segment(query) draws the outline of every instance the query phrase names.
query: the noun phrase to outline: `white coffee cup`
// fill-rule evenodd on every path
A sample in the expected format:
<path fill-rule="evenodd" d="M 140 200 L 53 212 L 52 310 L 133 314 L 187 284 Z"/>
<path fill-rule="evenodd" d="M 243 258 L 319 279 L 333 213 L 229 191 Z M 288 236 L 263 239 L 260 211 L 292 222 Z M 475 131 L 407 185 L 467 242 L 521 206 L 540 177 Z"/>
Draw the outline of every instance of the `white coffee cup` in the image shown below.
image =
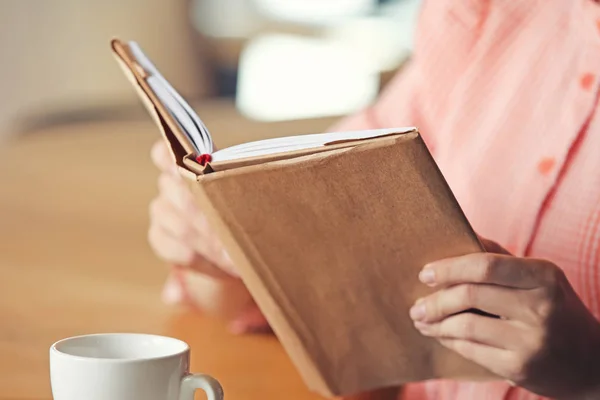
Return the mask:
<path fill-rule="evenodd" d="M 53 344 L 50 349 L 50 370 L 52 391 L 54 400 L 193 400 L 195 390 L 200 389 L 206 392 L 208 400 L 223 400 L 223 392 L 220 384 L 211 376 L 190 374 L 189 369 L 190 348 L 185 342 L 173 338 L 144 334 L 95 334 L 64 339 Z"/>

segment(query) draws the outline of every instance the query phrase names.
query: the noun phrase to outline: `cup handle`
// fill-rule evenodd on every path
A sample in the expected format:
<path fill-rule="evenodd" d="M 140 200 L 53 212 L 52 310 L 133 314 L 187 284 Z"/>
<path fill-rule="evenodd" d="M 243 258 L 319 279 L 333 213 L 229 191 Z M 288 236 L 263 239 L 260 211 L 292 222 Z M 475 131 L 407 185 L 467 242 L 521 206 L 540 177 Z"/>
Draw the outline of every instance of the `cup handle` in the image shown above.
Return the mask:
<path fill-rule="evenodd" d="M 191 374 L 186 376 L 182 379 L 179 400 L 193 400 L 195 391 L 199 389 L 203 390 L 207 395 L 207 400 L 223 400 L 224 396 L 222 387 L 218 381 L 210 376 L 201 374 Z"/>

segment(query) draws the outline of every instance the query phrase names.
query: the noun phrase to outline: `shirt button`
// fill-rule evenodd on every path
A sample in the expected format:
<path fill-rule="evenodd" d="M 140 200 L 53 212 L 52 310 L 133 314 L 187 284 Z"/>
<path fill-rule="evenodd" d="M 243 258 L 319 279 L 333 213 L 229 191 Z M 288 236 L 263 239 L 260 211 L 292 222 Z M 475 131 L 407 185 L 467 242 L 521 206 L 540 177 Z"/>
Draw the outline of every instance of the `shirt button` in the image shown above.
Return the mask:
<path fill-rule="evenodd" d="M 591 73 L 585 73 L 581 75 L 580 80 L 580 84 L 583 89 L 587 91 L 591 89 L 595 81 L 595 76 Z"/>
<path fill-rule="evenodd" d="M 538 164 L 538 171 L 543 175 L 548 175 L 553 169 L 556 163 L 555 159 L 551 157 L 548 157 L 541 159 Z"/>

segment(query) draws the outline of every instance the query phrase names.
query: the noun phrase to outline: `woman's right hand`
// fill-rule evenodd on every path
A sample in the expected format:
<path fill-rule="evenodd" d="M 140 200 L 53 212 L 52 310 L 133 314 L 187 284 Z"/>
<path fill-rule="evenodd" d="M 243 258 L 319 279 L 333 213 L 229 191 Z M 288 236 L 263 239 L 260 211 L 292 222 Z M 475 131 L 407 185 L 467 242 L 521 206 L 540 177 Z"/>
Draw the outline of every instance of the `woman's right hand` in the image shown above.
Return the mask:
<path fill-rule="evenodd" d="M 213 232 L 202 212 L 196 204 L 186 183 L 180 175 L 165 143 L 161 140 L 154 145 L 151 153 L 153 162 L 161 171 L 158 182 L 159 194 L 151 203 L 150 212 L 149 242 L 155 253 L 165 261 L 175 266 L 182 267 L 187 277 L 185 280 L 189 295 L 200 308 L 227 315 L 231 320 L 230 326 L 232 331 L 239 333 L 262 330 L 268 327 L 262 314 L 251 298 L 239 277 L 231 260 L 218 238 Z M 168 290 L 183 290 L 173 287 Z"/>

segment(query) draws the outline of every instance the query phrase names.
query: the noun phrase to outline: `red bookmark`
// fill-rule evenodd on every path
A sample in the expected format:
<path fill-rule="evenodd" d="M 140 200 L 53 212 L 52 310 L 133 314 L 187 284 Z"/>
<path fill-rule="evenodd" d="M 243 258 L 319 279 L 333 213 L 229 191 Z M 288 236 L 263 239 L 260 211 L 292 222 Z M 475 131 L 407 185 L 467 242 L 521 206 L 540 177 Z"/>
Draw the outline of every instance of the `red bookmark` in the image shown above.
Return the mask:
<path fill-rule="evenodd" d="M 212 156 L 209 154 L 202 154 L 196 157 L 196 160 L 200 165 L 204 166 L 208 163 L 212 161 Z"/>

